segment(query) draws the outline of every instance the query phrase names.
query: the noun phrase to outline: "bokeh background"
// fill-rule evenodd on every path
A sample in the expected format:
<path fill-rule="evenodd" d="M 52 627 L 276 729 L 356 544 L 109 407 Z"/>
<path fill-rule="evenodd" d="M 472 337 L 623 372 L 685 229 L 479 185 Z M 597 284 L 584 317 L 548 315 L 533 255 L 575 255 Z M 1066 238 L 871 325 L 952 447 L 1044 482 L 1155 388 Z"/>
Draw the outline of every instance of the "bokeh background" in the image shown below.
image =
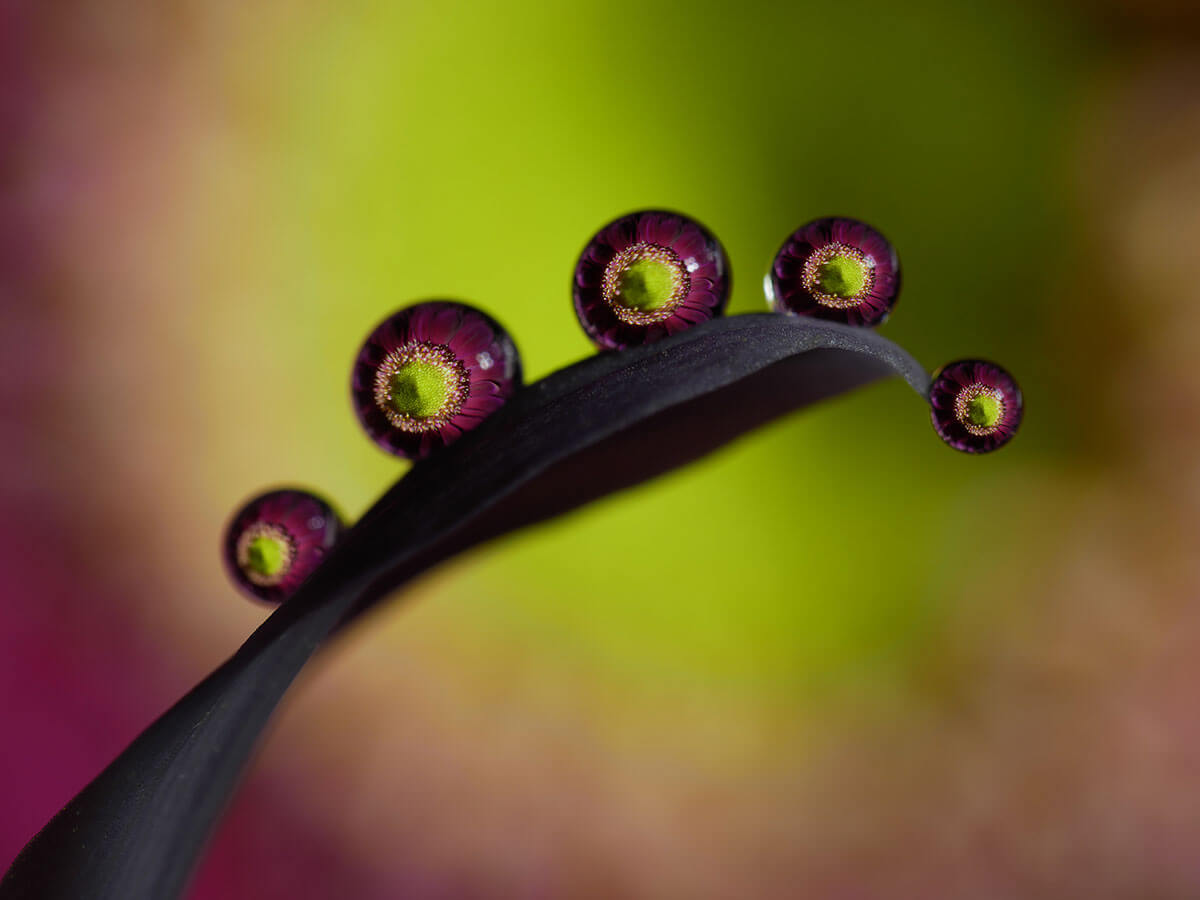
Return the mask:
<path fill-rule="evenodd" d="M 356 517 L 404 470 L 359 434 L 347 400 L 349 364 L 361 336 L 392 308 L 432 295 L 471 299 L 509 325 L 535 378 L 591 352 L 573 318 L 567 286 L 576 253 L 596 227 L 631 208 L 666 205 L 699 217 L 727 244 L 736 277 L 731 313 L 762 309 L 761 275 L 785 233 L 816 215 L 849 214 L 875 223 L 898 245 L 906 288 L 886 333 L 932 367 L 964 355 L 992 356 L 1014 370 L 1027 392 L 1024 433 L 1001 454 L 971 459 L 942 447 L 908 388 L 887 383 L 774 424 L 690 469 L 477 551 L 431 574 L 327 649 L 296 684 L 197 877 L 192 898 L 1173 898 L 1200 896 L 1200 610 L 1196 523 L 1200 508 L 1200 63 L 1195 6 L 1185 0 L 836 2 L 379 3 L 362 0 L 0 0 L 0 833 L 1 864 L 159 712 L 230 654 L 266 614 L 226 585 L 216 550 L 226 515 L 248 495 L 278 482 L 316 486 Z"/>

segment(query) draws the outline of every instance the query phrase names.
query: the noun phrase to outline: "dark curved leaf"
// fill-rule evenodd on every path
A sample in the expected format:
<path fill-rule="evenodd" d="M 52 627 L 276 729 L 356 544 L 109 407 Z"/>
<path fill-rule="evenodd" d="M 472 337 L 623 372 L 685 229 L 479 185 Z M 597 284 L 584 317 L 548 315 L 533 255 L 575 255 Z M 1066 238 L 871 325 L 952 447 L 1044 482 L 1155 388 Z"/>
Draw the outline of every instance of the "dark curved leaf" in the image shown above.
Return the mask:
<path fill-rule="evenodd" d="M 712 321 L 653 345 L 592 357 L 524 388 L 488 423 L 440 454 L 413 467 L 368 512 L 311 578 L 249 638 L 236 654 L 149 727 L 26 846 L 0 884 L 0 898 L 119 898 L 123 900 L 162 900 L 179 896 L 215 823 L 230 798 L 265 725 L 296 674 L 326 638 L 404 582 L 469 546 L 558 514 L 691 461 L 768 420 L 883 377 L 901 375 L 922 398 L 928 396 L 929 376 L 906 352 L 874 332 L 806 319 L 760 314 Z"/>

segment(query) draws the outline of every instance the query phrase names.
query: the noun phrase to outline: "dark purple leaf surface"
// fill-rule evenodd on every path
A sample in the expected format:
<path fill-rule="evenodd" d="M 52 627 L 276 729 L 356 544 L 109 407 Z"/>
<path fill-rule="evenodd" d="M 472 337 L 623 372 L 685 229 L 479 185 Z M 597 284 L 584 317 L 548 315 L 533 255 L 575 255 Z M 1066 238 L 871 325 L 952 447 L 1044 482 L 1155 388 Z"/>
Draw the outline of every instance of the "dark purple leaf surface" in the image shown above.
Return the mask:
<path fill-rule="evenodd" d="M 181 894 L 217 819 L 224 810 L 269 719 L 295 676 L 325 639 L 407 581 L 462 550 L 686 464 L 771 419 L 882 378 L 899 375 L 925 400 L 930 376 L 907 352 L 871 331 L 787 315 L 757 314 L 710 321 L 654 344 L 589 358 L 522 389 L 492 419 L 457 443 L 412 467 L 367 513 L 309 579 L 228 660 L 149 727 L 26 846 L 0 884 L 0 899 L 113 898 L 123 900 L 169 900 Z"/>

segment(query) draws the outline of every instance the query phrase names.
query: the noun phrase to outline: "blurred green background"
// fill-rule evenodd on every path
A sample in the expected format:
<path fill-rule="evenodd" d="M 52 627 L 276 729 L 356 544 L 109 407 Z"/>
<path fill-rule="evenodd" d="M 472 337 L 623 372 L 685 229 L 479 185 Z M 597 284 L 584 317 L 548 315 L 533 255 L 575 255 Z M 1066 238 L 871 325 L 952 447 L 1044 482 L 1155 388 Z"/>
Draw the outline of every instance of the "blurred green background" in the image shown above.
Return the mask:
<path fill-rule="evenodd" d="M 258 15 L 239 24 L 221 59 L 222 146 L 189 159 L 194 237 L 182 262 L 204 293 L 201 313 L 171 319 L 181 336 L 203 322 L 203 359 L 219 353 L 230 377 L 203 385 L 220 412 L 205 424 L 255 448 L 229 457 L 214 490 L 229 496 L 283 476 L 321 485 L 357 512 L 397 473 L 353 428 L 346 404 L 345 363 L 367 328 L 396 306 L 435 295 L 484 303 L 514 331 L 533 379 L 590 352 L 567 300 L 569 274 L 583 241 L 601 224 L 629 209 L 657 206 L 685 210 L 709 224 L 727 245 L 735 270 L 734 312 L 764 309 L 760 278 L 784 234 L 818 214 L 853 214 L 880 225 L 900 247 L 906 269 L 905 298 L 888 333 L 934 366 L 963 354 L 995 355 L 1025 375 L 1042 349 L 1027 338 L 1041 305 L 1048 258 L 1063 252 L 1062 109 L 1085 51 L 1062 14 L 1013 5 L 981 16 L 952 3 L 893 12 L 870 3 L 804 7 L 747 6 L 734 17 L 724 5 L 557 5 L 519 10 L 507 5 L 368 6 L 321 11 L 278 30 Z M 919 403 L 895 385 L 770 430 L 706 465 L 479 555 L 457 570 L 435 615 L 459 639 L 563 655 L 559 664 L 595 677 L 692 690 L 702 679 L 776 700 L 866 666 L 904 664 L 937 625 L 939 597 L 928 586 L 950 565 L 933 548 L 963 557 L 971 546 L 954 508 L 1035 461 L 1051 441 L 1036 369 L 1027 378 L 1036 424 L 1017 459 L 959 460 L 932 443 Z M 262 396 L 277 379 L 287 399 Z"/>
<path fill-rule="evenodd" d="M 592 352 L 572 314 L 568 282 L 578 250 L 599 226 L 632 208 L 672 207 L 701 219 L 724 243 L 734 264 L 733 314 L 764 309 L 760 279 L 784 236 L 822 214 L 860 217 L 887 233 L 902 257 L 905 288 L 885 333 L 932 368 L 964 355 L 998 359 L 1022 381 L 1028 410 L 1022 435 L 1002 454 L 970 459 L 940 445 L 922 403 L 900 383 L 883 384 L 768 427 L 690 469 L 474 552 L 429 576 L 330 649 L 296 688 L 197 885 L 195 896 L 397 897 L 662 897 L 1194 896 L 1200 877 L 1184 860 L 1192 818 L 1173 798 L 1164 760 L 1111 748 L 1156 748 L 1186 769 L 1200 748 L 1175 711 L 1145 712 L 1191 655 L 1187 597 L 1196 576 L 1184 536 L 1191 511 L 1189 335 L 1199 120 L 1189 9 L 1008 2 L 660 4 L 73 1 L 53 10 L 12 1 L 5 22 L 13 49 L 5 220 L 33 251 L 11 254 L 8 344 L 39 367 L 4 399 L 14 412 L 4 497 L 14 514 L 36 507 L 42 541 L 67 546 L 72 566 L 16 550 L 5 614 L 50 650 L 0 669 L 10 699 L 71 640 L 91 650 L 55 684 L 91 716 L 84 738 L 49 696 L 10 755 L 13 773 L 45 770 L 15 807 L 4 847 L 13 851 L 149 718 L 236 648 L 264 614 L 225 585 L 215 549 L 226 515 L 246 496 L 275 483 L 309 484 L 358 516 L 404 469 L 361 436 L 348 403 L 348 366 L 363 335 L 392 309 L 428 297 L 462 298 L 488 309 L 514 333 L 531 380 Z M 50 619 L 30 611 L 42 566 L 65 580 Z M 1109 773 L 1153 771 L 1124 792 L 1105 791 Z M 68 765 L 43 750 L 61 739 L 83 748 Z M 92 666 L 124 673 L 99 689 Z M 1129 671 L 1143 672 L 1145 696 L 1130 691 Z"/>

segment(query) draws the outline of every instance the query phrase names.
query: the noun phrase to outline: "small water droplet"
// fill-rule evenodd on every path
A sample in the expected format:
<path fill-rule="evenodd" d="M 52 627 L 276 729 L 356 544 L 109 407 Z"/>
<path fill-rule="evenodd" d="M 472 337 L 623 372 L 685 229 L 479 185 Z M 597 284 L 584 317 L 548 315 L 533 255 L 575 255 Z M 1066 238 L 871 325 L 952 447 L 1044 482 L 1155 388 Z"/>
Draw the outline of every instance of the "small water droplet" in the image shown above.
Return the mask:
<path fill-rule="evenodd" d="M 483 352 L 478 354 L 476 358 L 479 366 L 484 370 L 490 369 L 494 364 L 493 358 L 488 352 Z"/>

